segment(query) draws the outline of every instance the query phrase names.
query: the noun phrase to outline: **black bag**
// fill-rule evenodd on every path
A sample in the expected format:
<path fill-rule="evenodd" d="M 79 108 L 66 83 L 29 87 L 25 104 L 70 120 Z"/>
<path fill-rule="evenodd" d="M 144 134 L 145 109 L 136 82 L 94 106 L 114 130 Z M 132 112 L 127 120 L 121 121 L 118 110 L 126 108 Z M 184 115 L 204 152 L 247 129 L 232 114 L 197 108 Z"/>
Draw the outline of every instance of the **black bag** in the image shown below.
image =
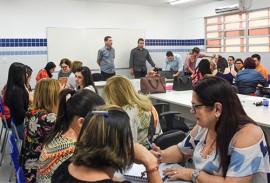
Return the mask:
<path fill-rule="evenodd" d="M 259 90 L 260 88 L 260 93 L 264 95 L 270 95 L 270 88 L 264 87 L 260 87 Z"/>
<path fill-rule="evenodd" d="M 192 80 L 191 76 L 179 76 L 174 78 L 173 86 L 173 90 L 179 91 L 190 90 L 192 89 Z"/>

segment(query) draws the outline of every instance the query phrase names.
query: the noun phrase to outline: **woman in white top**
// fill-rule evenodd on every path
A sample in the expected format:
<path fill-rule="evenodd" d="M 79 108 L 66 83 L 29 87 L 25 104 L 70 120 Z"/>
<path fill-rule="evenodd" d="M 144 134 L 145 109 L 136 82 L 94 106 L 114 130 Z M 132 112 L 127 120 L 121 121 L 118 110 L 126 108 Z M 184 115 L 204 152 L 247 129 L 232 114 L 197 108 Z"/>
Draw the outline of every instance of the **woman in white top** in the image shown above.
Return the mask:
<path fill-rule="evenodd" d="M 91 71 L 88 67 L 84 66 L 77 68 L 75 74 L 75 78 L 76 86 L 77 84 L 76 90 L 84 89 L 88 89 L 92 91 L 97 93 L 97 90 L 95 86 L 91 72 Z"/>
<path fill-rule="evenodd" d="M 132 132 L 133 138 L 133 143 L 139 143 L 147 147 L 147 139 L 151 141 L 152 140 L 162 133 L 157 113 L 151 102 L 148 97 L 140 94 L 136 91 L 132 83 L 127 77 L 118 75 L 119 76 L 114 76 L 108 79 L 106 84 L 104 87 L 105 98 L 107 103 L 116 105 L 122 108 L 126 111 L 130 118 L 130 124 Z M 148 130 L 150 125 L 151 117 L 152 115 L 157 117 L 156 120 L 156 128 L 154 134 L 151 135 L 151 137 L 148 137 Z"/>
<path fill-rule="evenodd" d="M 269 148 L 266 137 L 262 130 L 251 118 L 247 116 L 236 93 L 232 90 L 231 86 L 225 79 L 217 77 L 207 77 L 197 82 L 194 87 L 191 101 L 192 105 L 191 112 L 197 121 L 197 124 L 186 138 L 177 145 L 172 146 L 164 150 L 160 150 L 155 144 L 152 144 L 153 148 L 152 153 L 164 163 L 176 163 L 192 157 L 195 168 L 171 168 L 165 170 L 165 174 L 170 180 L 179 179 L 190 181 L 204 183 L 230 183 L 234 182 L 249 183 L 254 182 L 267 183 L 267 175 L 270 171 L 269 158 Z"/>
<path fill-rule="evenodd" d="M 75 89 L 76 87 L 75 77 L 75 73 L 77 68 L 82 66 L 82 62 L 80 61 L 73 61 L 71 65 L 71 73 L 69 77 L 68 76 L 68 80 L 67 82 L 70 86 L 71 89 Z"/>

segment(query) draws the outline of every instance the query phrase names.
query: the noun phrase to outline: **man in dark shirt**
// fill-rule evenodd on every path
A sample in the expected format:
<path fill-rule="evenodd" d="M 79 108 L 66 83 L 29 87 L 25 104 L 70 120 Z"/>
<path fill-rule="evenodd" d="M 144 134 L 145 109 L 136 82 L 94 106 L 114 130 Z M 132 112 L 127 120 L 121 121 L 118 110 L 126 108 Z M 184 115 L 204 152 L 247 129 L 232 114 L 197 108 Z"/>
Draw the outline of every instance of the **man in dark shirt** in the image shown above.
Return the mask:
<path fill-rule="evenodd" d="M 139 78 L 144 77 L 147 73 L 146 60 L 149 62 L 152 67 L 156 67 L 157 68 L 150 55 L 148 50 L 144 48 L 144 39 L 140 38 L 138 40 L 138 46 L 135 48 L 131 50 L 129 65 L 130 70 L 130 74 L 135 76 L 135 78 Z"/>

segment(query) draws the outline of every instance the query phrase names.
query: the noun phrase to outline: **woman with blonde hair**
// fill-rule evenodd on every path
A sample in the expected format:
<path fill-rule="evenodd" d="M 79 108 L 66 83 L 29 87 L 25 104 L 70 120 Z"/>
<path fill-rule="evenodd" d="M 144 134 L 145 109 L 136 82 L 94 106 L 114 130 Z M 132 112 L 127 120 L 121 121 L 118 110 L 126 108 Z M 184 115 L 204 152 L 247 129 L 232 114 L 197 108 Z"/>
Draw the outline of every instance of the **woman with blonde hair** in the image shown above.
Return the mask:
<path fill-rule="evenodd" d="M 105 96 L 107 103 L 116 105 L 124 109 L 128 114 L 130 118 L 130 124 L 132 132 L 133 138 L 133 143 L 139 143 L 147 147 L 146 139 L 151 141 L 155 138 L 162 133 L 157 113 L 151 102 L 148 97 L 140 94 L 136 91 L 132 83 L 127 77 L 123 76 L 113 76 L 107 80 L 106 86 L 105 84 L 104 89 Z M 153 134 L 147 134 L 150 127 L 151 128 L 150 124 L 152 116 L 157 125 Z"/>
<path fill-rule="evenodd" d="M 43 142 L 45 138 L 48 133 L 52 128 L 56 120 L 56 116 L 58 104 L 58 95 L 60 91 L 60 86 L 58 80 L 47 78 L 49 79 L 43 79 L 38 82 L 35 88 L 33 103 L 30 107 L 26 114 L 24 128 L 24 135 L 22 151 L 21 165 L 23 169 L 25 176 L 27 182 L 36 182 L 37 163 L 41 152 Z"/>

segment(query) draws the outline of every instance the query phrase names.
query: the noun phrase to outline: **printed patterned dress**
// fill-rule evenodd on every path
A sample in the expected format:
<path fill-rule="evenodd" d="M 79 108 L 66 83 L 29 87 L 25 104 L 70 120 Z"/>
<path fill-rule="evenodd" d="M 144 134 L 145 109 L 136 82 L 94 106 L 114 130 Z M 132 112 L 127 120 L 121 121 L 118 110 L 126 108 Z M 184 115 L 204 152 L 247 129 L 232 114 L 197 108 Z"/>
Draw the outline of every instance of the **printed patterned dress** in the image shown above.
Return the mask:
<path fill-rule="evenodd" d="M 149 124 L 150 126 L 151 115 L 151 111 L 148 111 L 140 112 L 136 104 L 133 105 L 135 106 L 127 105 L 122 108 L 127 112 L 127 113 L 130 119 L 130 124 L 132 132 L 133 138 L 133 142 L 135 143 L 139 143 L 143 145 L 148 148 L 148 144 L 146 142 L 148 134 Z M 163 133 L 160 124 L 158 117 L 157 119 L 157 123 L 155 135 L 154 134 L 153 140 L 158 136 L 162 134 Z"/>
<path fill-rule="evenodd" d="M 50 143 L 43 147 L 42 152 L 40 156 L 39 162 L 39 166 L 37 174 L 37 182 L 42 183 L 51 183 L 51 179 L 54 172 L 61 164 L 72 156 L 74 152 L 75 148 L 75 141 L 72 139 L 64 136 L 60 134 L 62 133 L 58 133 L 55 137 Z"/>
<path fill-rule="evenodd" d="M 55 114 L 43 109 L 37 109 L 35 110 L 29 110 L 26 114 L 24 128 L 24 140 L 22 148 L 22 154 L 20 162 L 21 163 L 26 180 L 26 182 L 36 182 L 36 178 L 37 166 L 42 147 L 42 144 L 46 136 L 51 129 L 54 124 L 56 120 L 56 114 Z"/>
<path fill-rule="evenodd" d="M 226 176 L 231 177 L 242 177 L 254 174 L 252 182 L 255 183 L 267 183 L 267 175 L 270 171 L 269 158 L 265 137 L 264 134 L 259 142 L 249 147 L 243 148 L 235 148 L 232 143 L 236 133 L 229 144 L 228 153 L 230 157 L 230 162 Z M 206 159 L 201 156 L 201 151 L 203 150 L 206 136 L 208 131 L 208 129 L 200 127 L 193 137 L 189 135 L 180 143 L 178 144 L 179 150 L 183 153 L 187 155 L 193 155 L 193 159 L 196 170 L 201 170 L 209 174 L 222 176 L 222 168 L 220 168 L 220 156 L 218 152 L 214 151 L 208 155 Z"/>

